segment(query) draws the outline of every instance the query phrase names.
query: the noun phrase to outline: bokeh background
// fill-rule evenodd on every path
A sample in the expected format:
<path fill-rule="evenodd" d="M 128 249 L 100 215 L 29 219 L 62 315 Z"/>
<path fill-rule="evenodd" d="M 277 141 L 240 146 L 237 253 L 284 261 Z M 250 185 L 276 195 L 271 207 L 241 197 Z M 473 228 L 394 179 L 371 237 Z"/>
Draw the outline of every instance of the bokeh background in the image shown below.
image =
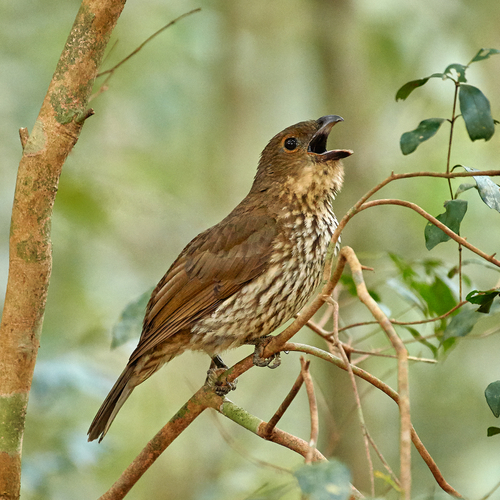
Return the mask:
<path fill-rule="evenodd" d="M 413 3 L 394 0 L 232 0 L 129 0 L 115 30 L 104 69 L 116 64 L 159 28 L 185 11 L 201 6 L 202 12 L 186 18 L 153 40 L 110 79 L 108 89 L 91 102 L 97 114 L 89 120 L 63 170 L 52 223 L 54 262 L 41 345 L 28 412 L 24 444 L 23 499 L 94 499 L 104 492 L 142 447 L 204 381 L 208 357 L 189 353 L 174 361 L 132 394 L 102 444 L 86 443 L 86 431 L 101 402 L 125 364 L 135 341 L 110 351 L 111 332 L 126 304 L 154 285 L 189 239 L 227 214 L 248 192 L 261 150 L 275 133 L 296 122 L 335 113 L 346 119 L 331 132 L 330 147 L 351 148 L 356 153 L 345 161 L 347 182 L 334 207 L 340 217 L 368 190 L 392 172 L 445 169 L 448 126 L 407 158 L 399 151 L 399 136 L 429 117 L 450 117 L 454 84 L 434 79 L 404 102 L 395 103 L 395 91 L 405 82 L 441 71 L 450 63 L 466 64 L 481 47 L 500 48 L 500 4 L 495 0 L 422 0 Z M 482 395 L 487 383 L 500 378 L 498 334 L 476 340 L 464 340 L 437 365 L 414 364 L 411 373 L 412 413 L 415 427 L 450 483 L 468 498 L 482 498 L 500 479 L 500 446 L 498 438 L 486 438 L 486 427 L 497 424 Z M 0 0 L 0 297 L 4 295 L 7 277 L 9 221 L 18 161 L 21 155 L 18 127 L 32 127 L 80 2 L 76 1 Z M 290 469 L 302 463 L 299 456 L 257 438 L 207 411 L 169 448 L 126 498 L 135 499 L 249 499 L 261 487 L 293 483 L 291 476 L 254 462 L 255 458 Z M 443 258 L 453 267 L 457 252 L 451 241 L 427 253 L 423 242 L 424 221 L 410 211 L 395 207 L 379 207 L 356 216 L 343 233 L 343 243 L 352 246 L 363 261 L 376 269 L 367 279 L 379 290 L 393 317 L 406 308 L 384 285 L 390 274 L 387 252 L 396 252 L 408 259 Z M 356 486 L 366 491 L 369 483 L 361 436 L 346 375 L 314 359 L 312 365 L 322 414 L 320 449 L 350 466 Z M 291 353 L 277 371 L 254 369 L 242 377 L 231 399 L 266 421 L 272 415 L 299 372 L 298 355 Z M 368 426 L 382 451 L 397 471 L 397 414 L 395 404 L 360 383 Z M 471 203 L 461 233 L 489 254 L 500 250 L 500 214 L 485 207 L 472 189 L 463 196 Z M 409 199 L 437 216 L 449 194 L 445 180 L 420 179 L 392 183 L 379 196 Z M 480 169 L 500 169 L 498 133 L 488 142 L 470 143 L 461 120 L 457 124 L 452 161 Z M 494 117 L 500 118 L 500 56 L 471 66 L 468 79 L 490 98 Z M 306 439 L 310 433 L 306 395 L 300 394 L 280 426 Z M 439 491 L 422 460 L 414 454 L 414 494 L 439 497 Z M 478 289 L 497 285 L 499 273 L 477 266 L 466 269 Z M 363 366 L 395 386 L 394 361 L 373 360 Z M 343 323 L 369 318 L 362 310 L 347 303 Z M 476 337 L 496 329 L 499 316 L 484 320 L 473 332 Z M 231 364 L 251 350 L 243 348 L 224 357 Z M 321 345 L 319 340 L 304 330 L 296 340 Z M 365 347 L 381 346 L 387 342 L 378 334 Z M 431 356 L 420 346 L 413 354 Z M 385 491 L 381 480 L 377 480 L 380 495 Z M 285 498 L 300 498 L 295 490 Z"/>

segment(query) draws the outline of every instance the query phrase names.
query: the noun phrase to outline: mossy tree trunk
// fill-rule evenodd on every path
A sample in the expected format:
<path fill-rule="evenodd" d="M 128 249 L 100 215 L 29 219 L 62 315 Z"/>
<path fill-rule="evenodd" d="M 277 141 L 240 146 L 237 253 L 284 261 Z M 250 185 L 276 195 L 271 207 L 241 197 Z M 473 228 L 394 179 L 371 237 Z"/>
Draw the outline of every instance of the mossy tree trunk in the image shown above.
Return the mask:
<path fill-rule="evenodd" d="M 0 330 L 0 499 L 19 499 L 20 489 L 21 451 L 28 398 L 39 345 L 52 264 L 52 257 L 50 237 L 52 211 L 62 167 L 78 138 L 86 118 L 93 113 L 87 108 L 94 82 L 112 31 L 125 4 L 125 0 L 83 0 L 68 38 L 31 134 L 22 134 L 23 153 L 19 166 L 11 220 L 9 274 L 5 301 Z"/>

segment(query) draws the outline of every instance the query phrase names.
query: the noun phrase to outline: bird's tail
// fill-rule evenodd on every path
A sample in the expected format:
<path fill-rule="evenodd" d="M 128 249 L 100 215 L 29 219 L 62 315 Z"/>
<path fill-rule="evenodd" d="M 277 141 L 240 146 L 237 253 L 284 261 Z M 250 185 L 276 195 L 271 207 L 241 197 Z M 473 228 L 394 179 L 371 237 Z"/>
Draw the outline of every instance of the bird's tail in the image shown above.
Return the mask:
<path fill-rule="evenodd" d="M 135 387 L 130 381 L 135 370 L 135 365 L 128 365 L 118 379 L 102 404 L 90 426 L 88 433 L 88 441 L 92 441 L 99 438 L 99 442 L 101 442 L 117 414 Z"/>

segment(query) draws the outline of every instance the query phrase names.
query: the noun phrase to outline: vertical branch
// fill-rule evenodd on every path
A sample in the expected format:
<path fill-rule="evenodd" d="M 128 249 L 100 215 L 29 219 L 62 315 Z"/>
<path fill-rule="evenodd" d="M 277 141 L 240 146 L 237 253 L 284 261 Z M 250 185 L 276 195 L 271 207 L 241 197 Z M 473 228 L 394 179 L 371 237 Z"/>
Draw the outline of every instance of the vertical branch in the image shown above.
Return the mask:
<path fill-rule="evenodd" d="M 273 416 L 266 425 L 263 431 L 263 435 L 266 439 L 270 436 L 283 415 L 297 395 L 304 381 L 303 376 L 301 372 L 294 383 L 290 391 L 278 409 Z"/>
<path fill-rule="evenodd" d="M 311 430 L 308 454 L 307 452 L 305 463 L 311 463 L 314 454 L 316 450 L 319 432 L 319 422 L 317 404 L 315 395 L 313 382 L 309 370 L 310 361 L 306 361 L 303 357 L 300 358 L 301 366 L 301 373 L 304 381 L 309 402 L 311 421 Z"/>
<path fill-rule="evenodd" d="M 411 497 L 411 430 L 410 407 L 408 373 L 408 354 L 405 346 L 396 333 L 391 323 L 368 292 L 365 284 L 363 278 L 361 265 L 354 252 L 350 247 L 343 247 L 341 253 L 347 260 L 351 269 L 354 282 L 356 286 L 358 297 L 368 308 L 387 335 L 396 352 L 398 360 L 398 378 L 400 422 L 400 477 L 402 492 L 402 499 L 407 500 Z"/>
<path fill-rule="evenodd" d="M 361 404 L 361 400 L 358 392 L 355 378 L 349 359 L 342 343 L 339 338 L 338 324 L 339 308 L 338 303 L 332 299 L 330 303 L 333 307 L 333 330 L 334 342 L 347 369 L 351 382 L 358 412 L 358 417 L 360 421 L 365 447 L 366 454 L 369 468 L 371 496 L 375 498 L 375 488 L 373 462 L 372 463 L 370 452 L 370 440 L 368 430 L 365 422 Z"/>
<path fill-rule="evenodd" d="M 454 126 L 456 119 L 456 107 L 459 88 L 460 85 L 458 81 L 455 81 L 455 88 L 453 104 L 451 123 L 447 157 L 446 169 L 446 173 L 449 174 L 450 172 L 450 165 L 452 145 Z M 462 245 L 458 242 L 458 249 L 459 259 L 458 268 L 459 290 L 459 301 L 462 301 Z M 451 182 L 451 178 L 447 178 L 450 192 L 451 199 L 455 199 L 454 198 Z"/>
<path fill-rule="evenodd" d="M 83 0 L 30 136 L 21 131 L 23 154 L 19 166 L 12 212 L 9 248 L 9 275 L 0 331 L 1 345 L 0 356 L 0 495 L 2 499 L 15 499 L 19 497 L 20 479 L 21 448 L 28 397 L 40 339 L 52 262 L 50 235 L 52 210 L 63 163 L 77 141 L 84 122 L 91 113 L 87 106 L 96 74 L 111 33 L 124 6 L 125 0 Z"/>

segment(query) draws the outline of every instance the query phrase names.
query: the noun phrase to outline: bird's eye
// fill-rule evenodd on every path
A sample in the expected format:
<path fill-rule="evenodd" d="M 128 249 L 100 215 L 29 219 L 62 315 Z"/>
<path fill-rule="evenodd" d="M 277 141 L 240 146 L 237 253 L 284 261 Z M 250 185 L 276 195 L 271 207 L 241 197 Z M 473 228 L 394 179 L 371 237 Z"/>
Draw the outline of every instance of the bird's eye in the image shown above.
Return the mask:
<path fill-rule="evenodd" d="M 287 150 L 292 151 L 296 149 L 298 145 L 298 142 L 296 138 L 290 137 L 292 138 L 287 138 L 284 143 L 284 146 Z"/>

